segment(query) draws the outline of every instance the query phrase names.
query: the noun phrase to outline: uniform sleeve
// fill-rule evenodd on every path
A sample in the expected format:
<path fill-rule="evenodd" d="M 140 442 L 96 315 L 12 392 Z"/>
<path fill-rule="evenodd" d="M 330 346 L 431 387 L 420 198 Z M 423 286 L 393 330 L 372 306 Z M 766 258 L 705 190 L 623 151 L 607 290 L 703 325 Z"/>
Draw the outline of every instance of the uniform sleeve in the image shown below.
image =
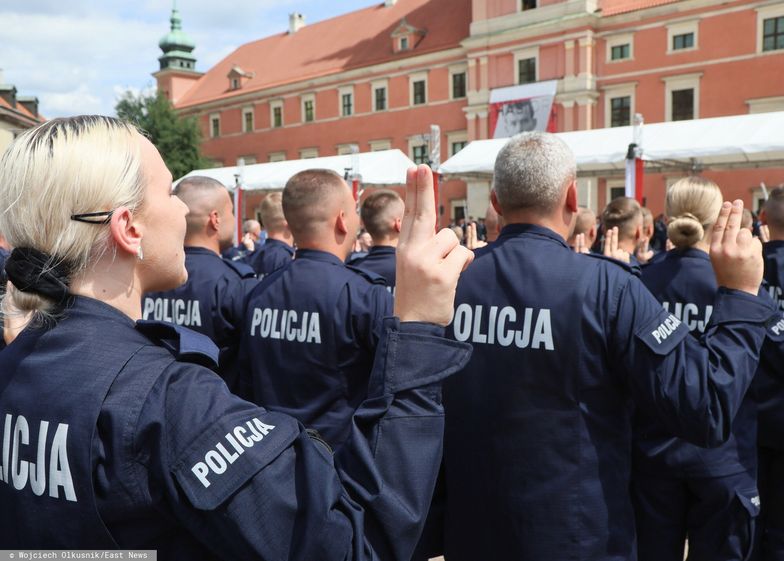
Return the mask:
<path fill-rule="evenodd" d="M 313 440 L 295 420 L 280 413 L 269 412 L 233 396 L 215 375 L 192 365 L 174 364 L 152 391 L 140 418 L 137 442 L 146 442 L 153 450 L 149 457 L 148 477 L 151 497 L 162 496 L 167 509 L 191 534 L 223 559 L 296 559 L 325 561 L 383 559 L 408 561 L 418 538 L 433 490 L 442 451 L 443 413 L 440 403 L 440 381 L 464 366 L 470 355 L 470 346 L 445 340 L 434 326 L 402 323 L 387 318 L 376 356 L 367 399 L 355 414 L 351 437 L 334 456 L 322 443 Z"/>
<path fill-rule="evenodd" d="M 382 285 L 365 285 L 363 280 L 362 290 L 355 286 L 349 285 L 349 290 L 345 293 L 349 301 L 345 303 L 344 309 L 350 310 L 352 326 L 357 340 L 361 341 L 366 349 L 374 349 L 378 344 L 383 328 L 382 319 L 393 315 L 394 300 L 390 292 Z"/>
<path fill-rule="evenodd" d="M 609 327 L 614 339 L 609 343 L 615 364 L 622 365 L 637 406 L 656 416 L 676 435 L 700 446 L 718 446 L 729 437 L 732 423 L 756 370 L 767 326 L 776 313 L 769 302 L 742 292 L 720 288 L 716 296 L 711 322 L 700 340 L 690 335 L 687 327 L 674 316 L 664 310 L 661 305 L 636 278 L 631 277 L 619 290 L 614 325 Z"/>

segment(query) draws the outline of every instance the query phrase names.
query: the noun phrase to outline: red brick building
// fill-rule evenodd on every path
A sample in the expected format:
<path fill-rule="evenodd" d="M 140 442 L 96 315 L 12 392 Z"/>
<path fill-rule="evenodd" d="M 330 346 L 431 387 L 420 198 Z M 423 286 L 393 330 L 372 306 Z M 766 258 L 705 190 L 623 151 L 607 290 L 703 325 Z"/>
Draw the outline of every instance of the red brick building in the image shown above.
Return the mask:
<path fill-rule="evenodd" d="M 442 162 L 469 141 L 491 136 L 489 115 L 491 92 L 508 86 L 554 81 L 553 122 L 558 132 L 629 124 L 636 112 L 651 122 L 784 110 L 784 2 L 767 0 L 731 0 L 719 3 L 707 0 L 390 0 L 308 26 L 299 14 L 292 14 L 289 31 L 243 45 L 204 74 L 196 73 L 191 43 L 183 36 L 173 14 L 172 33 L 162 40 L 161 70 L 156 73 L 159 88 L 171 97 L 180 113 L 199 117 L 205 137 L 203 151 L 218 165 L 234 165 L 240 157 L 247 163 L 332 155 L 349 151 L 354 144 L 364 151 L 398 147 L 418 162 L 427 159 L 427 137 L 431 124 L 440 125 Z M 784 183 L 784 161 L 781 168 L 709 172 L 724 188 L 726 197 L 741 197 L 750 205 L 757 201 L 761 180 L 769 186 Z M 487 204 L 488 182 L 449 181 L 441 192 L 446 221 L 464 213 L 481 216 Z M 581 203 L 599 208 L 623 186 L 623 176 L 580 179 Z M 646 176 L 646 201 L 655 213 L 662 211 L 665 186 L 684 172 Z M 245 215 L 252 215 L 255 202 L 250 199 Z"/>

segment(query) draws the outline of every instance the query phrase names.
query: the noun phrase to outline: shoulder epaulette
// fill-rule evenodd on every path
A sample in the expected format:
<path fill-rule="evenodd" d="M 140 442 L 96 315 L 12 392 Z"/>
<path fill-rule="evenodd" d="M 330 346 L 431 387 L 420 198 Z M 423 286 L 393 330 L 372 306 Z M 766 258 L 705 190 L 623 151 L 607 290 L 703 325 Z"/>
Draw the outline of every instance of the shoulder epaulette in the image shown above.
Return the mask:
<path fill-rule="evenodd" d="M 386 286 L 386 281 L 384 277 L 374 272 L 356 266 L 350 265 L 346 265 L 346 268 L 360 275 L 373 284 L 377 284 Z"/>
<path fill-rule="evenodd" d="M 210 338 L 185 327 L 163 322 L 147 320 L 138 320 L 136 324 L 136 329 L 147 337 L 168 350 L 180 361 L 200 364 L 212 369 L 218 367 L 219 357 L 219 350 Z"/>
<path fill-rule="evenodd" d="M 255 272 L 251 266 L 241 261 L 235 261 L 223 258 L 223 260 L 226 265 L 234 271 L 242 278 L 252 278 L 256 276 Z"/>
<path fill-rule="evenodd" d="M 639 265 L 633 265 L 599 253 L 590 252 L 592 253 L 582 254 L 593 258 L 598 259 L 609 262 L 619 267 L 633 275 L 639 277 L 641 276 L 641 270 Z"/>

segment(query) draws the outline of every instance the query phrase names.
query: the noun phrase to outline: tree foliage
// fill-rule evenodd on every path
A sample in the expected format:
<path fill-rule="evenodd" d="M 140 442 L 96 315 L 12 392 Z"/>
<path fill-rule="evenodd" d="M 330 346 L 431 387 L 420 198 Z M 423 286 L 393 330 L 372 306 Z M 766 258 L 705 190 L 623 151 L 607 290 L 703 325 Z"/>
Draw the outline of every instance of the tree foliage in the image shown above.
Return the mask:
<path fill-rule="evenodd" d="M 118 117 L 132 122 L 147 133 L 151 142 L 155 145 L 175 179 L 180 177 L 195 169 L 209 167 L 209 163 L 200 153 L 201 130 L 195 117 L 182 117 L 176 113 L 170 101 L 161 93 L 147 95 L 143 94 L 136 95 L 132 92 L 126 91 L 114 107 Z"/>

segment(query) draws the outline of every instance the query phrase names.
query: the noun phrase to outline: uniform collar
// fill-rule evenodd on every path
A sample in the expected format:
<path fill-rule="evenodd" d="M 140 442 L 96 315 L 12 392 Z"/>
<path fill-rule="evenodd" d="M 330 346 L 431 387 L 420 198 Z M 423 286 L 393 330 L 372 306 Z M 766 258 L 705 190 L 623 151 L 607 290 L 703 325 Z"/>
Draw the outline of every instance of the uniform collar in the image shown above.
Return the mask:
<path fill-rule="evenodd" d="M 319 250 L 300 248 L 296 250 L 295 259 L 307 259 L 317 261 L 330 263 L 343 266 L 344 262 L 334 255 L 330 253 Z"/>
<path fill-rule="evenodd" d="M 116 308 L 102 301 L 84 296 L 74 295 L 69 298 L 69 302 L 65 312 L 66 316 L 98 316 L 103 319 L 117 321 L 131 327 L 134 327 L 134 321 L 128 316 Z"/>
<path fill-rule="evenodd" d="M 369 255 L 380 255 L 395 254 L 396 248 L 392 246 L 372 246 L 369 250 Z"/>
<path fill-rule="evenodd" d="M 186 254 L 202 255 L 206 255 L 213 256 L 218 258 L 222 257 L 220 255 L 209 249 L 199 246 L 185 246 L 184 250 Z"/>
<path fill-rule="evenodd" d="M 560 235 L 548 228 L 542 226 L 531 224 L 507 224 L 502 230 L 497 242 L 500 242 L 504 239 L 520 236 L 533 237 L 541 237 L 549 239 L 558 243 L 569 250 L 569 247 Z"/>
<path fill-rule="evenodd" d="M 289 251 L 293 254 L 295 250 L 290 245 L 282 241 L 275 239 L 268 238 L 264 245 L 267 246 L 273 245 L 272 246 L 278 245 Z"/>

